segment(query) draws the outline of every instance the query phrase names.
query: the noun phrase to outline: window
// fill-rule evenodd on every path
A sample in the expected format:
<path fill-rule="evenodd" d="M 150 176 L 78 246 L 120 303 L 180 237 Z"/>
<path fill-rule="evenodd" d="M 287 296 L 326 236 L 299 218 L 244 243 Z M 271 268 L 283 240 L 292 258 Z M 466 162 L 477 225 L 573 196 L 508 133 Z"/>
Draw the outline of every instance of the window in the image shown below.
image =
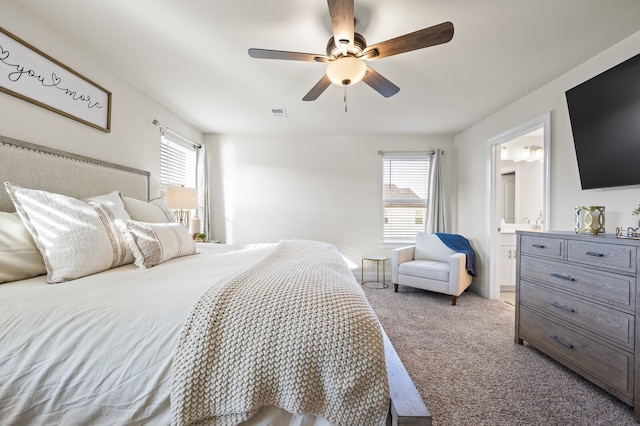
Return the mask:
<path fill-rule="evenodd" d="M 162 196 L 166 194 L 166 188 L 171 185 L 183 185 L 186 187 L 196 187 L 196 153 L 197 149 L 192 145 L 166 134 L 163 134 L 161 138 L 161 146 L 160 179 Z"/>
<path fill-rule="evenodd" d="M 383 153 L 383 195 L 384 217 L 383 242 L 391 243 L 396 242 L 414 242 L 417 233 L 425 231 L 428 197 L 429 181 L 431 160 L 432 156 L 427 153 Z"/>
<path fill-rule="evenodd" d="M 201 232 L 208 235 L 210 230 L 209 225 L 207 157 L 205 146 L 194 142 L 172 131 L 161 125 L 160 168 L 160 186 L 161 196 L 166 198 L 167 188 L 174 185 L 180 185 L 197 189 L 197 206 L 192 217 L 200 219 L 198 228 L 198 221 L 191 221 L 192 232 Z M 158 120 L 154 120 L 155 125 Z"/>

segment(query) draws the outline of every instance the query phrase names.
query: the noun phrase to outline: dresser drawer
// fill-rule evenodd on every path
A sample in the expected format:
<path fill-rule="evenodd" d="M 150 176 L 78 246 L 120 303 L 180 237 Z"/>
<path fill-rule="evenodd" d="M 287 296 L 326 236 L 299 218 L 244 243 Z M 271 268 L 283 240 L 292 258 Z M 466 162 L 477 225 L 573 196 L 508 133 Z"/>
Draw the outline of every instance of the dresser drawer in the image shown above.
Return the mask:
<path fill-rule="evenodd" d="M 555 238 L 543 236 L 523 235 L 521 237 L 521 244 L 520 249 L 522 253 L 528 253 L 551 258 L 562 259 L 564 258 L 565 240 L 560 238 Z"/>
<path fill-rule="evenodd" d="M 623 350 L 617 350 L 609 347 L 593 339 L 588 338 L 569 327 L 565 327 L 522 306 L 520 313 L 520 334 L 521 338 L 583 376 L 609 391 L 628 404 L 633 404 L 633 374 L 634 370 L 633 355 Z"/>
<path fill-rule="evenodd" d="M 520 256 L 520 278 L 541 283 L 570 293 L 592 299 L 599 302 L 613 305 L 632 312 L 635 310 L 635 278 L 628 276 L 593 270 L 580 266 L 525 256 Z"/>
<path fill-rule="evenodd" d="M 554 315 L 565 321 L 595 334 L 602 338 L 626 347 L 632 351 L 634 347 L 634 316 L 626 313 L 597 304 L 588 302 L 570 295 L 539 286 L 522 280 L 520 286 L 520 303 L 535 307 L 546 313 Z"/>
<path fill-rule="evenodd" d="M 621 272 L 635 273 L 636 269 L 636 246 L 617 245 L 591 241 L 581 241 L 569 240 L 567 245 L 568 259 L 570 261 L 577 262 L 600 267 L 611 268 Z"/>

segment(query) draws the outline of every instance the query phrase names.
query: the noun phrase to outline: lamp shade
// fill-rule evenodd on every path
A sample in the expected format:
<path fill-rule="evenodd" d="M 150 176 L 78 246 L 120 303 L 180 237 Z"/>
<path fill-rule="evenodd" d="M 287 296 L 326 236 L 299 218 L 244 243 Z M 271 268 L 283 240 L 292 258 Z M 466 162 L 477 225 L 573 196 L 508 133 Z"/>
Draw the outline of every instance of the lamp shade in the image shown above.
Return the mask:
<path fill-rule="evenodd" d="M 365 74 L 367 69 L 366 65 L 362 60 L 352 56 L 343 56 L 329 63 L 326 70 L 327 75 L 333 84 L 343 86 L 352 85 L 361 81 Z"/>
<path fill-rule="evenodd" d="M 198 196 L 196 188 L 192 188 L 181 186 L 172 186 L 167 189 L 167 205 L 173 209 L 193 209 L 197 207 L 198 201 Z"/>

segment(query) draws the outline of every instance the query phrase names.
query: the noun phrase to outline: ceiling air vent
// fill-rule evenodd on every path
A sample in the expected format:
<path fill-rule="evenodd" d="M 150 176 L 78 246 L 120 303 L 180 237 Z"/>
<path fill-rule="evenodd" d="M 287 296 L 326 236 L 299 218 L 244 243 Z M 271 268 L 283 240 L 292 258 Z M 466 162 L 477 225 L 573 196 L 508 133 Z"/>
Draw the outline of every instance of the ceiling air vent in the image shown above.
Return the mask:
<path fill-rule="evenodd" d="M 282 108 L 272 108 L 271 111 L 274 117 L 281 118 L 286 118 L 287 116 L 286 109 Z"/>

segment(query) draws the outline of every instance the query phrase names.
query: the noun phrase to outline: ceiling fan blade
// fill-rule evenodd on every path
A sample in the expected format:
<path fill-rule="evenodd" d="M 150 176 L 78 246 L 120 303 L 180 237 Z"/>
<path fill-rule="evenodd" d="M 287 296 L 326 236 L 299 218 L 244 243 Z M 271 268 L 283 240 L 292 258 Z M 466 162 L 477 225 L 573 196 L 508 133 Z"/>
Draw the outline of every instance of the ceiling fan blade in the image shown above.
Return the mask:
<path fill-rule="evenodd" d="M 387 98 L 392 96 L 399 92 L 400 89 L 394 84 L 381 75 L 371 68 L 367 66 L 367 70 L 362 80 L 365 83 L 375 90 L 383 96 Z"/>
<path fill-rule="evenodd" d="M 316 83 L 312 89 L 303 97 L 302 101 L 311 101 L 315 100 L 330 86 L 331 82 L 326 73 L 321 80 Z"/>
<path fill-rule="evenodd" d="M 354 16 L 354 0 L 328 0 L 328 4 L 334 38 L 337 45 L 339 44 L 340 40 L 347 40 L 349 45 L 353 46 L 354 40 L 354 27 L 355 23 Z"/>
<path fill-rule="evenodd" d="M 375 44 L 366 48 L 362 55 L 369 59 L 378 59 L 406 52 L 449 42 L 452 38 L 454 33 L 454 28 L 452 22 L 445 22 L 440 24 Z"/>
<path fill-rule="evenodd" d="M 293 52 L 274 50 L 250 48 L 248 51 L 249 55 L 253 58 L 273 59 L 290 60 L 317 62 L 328 62 L 329 58 L 325 55 L 305 53 Z"/>

